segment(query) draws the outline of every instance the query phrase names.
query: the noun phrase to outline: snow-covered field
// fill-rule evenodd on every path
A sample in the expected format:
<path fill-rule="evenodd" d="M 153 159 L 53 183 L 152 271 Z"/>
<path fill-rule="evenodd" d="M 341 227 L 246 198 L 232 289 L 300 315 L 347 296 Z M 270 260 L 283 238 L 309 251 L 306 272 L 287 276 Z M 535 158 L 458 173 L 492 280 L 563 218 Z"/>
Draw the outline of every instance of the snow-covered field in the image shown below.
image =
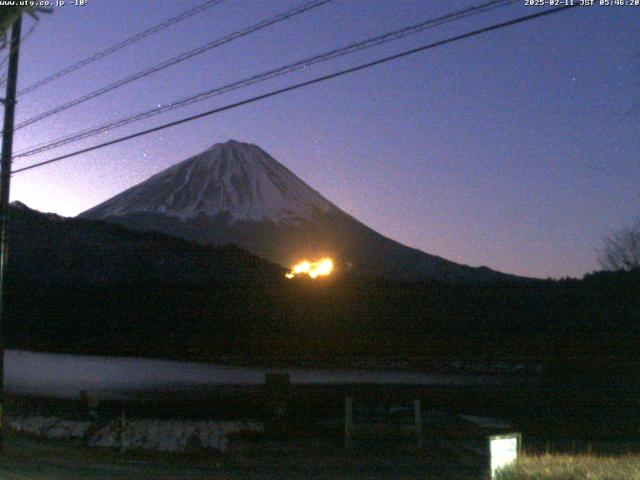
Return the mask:
<path fill-rule="evenodd" d="M 227 451 L 228 435 L 237 432 L 258 432 L 263 430 L 262 423 L 251 421 L 178 420 L 134 419 L 125 422 L 124 430 L 117 419 L 105 424 L 96 424 L 89 421 L 72 421 L 53 416 L 6 417 L 8 424 L 13 430 L 41 437 L 58 440 L 84 440 L 88 445 L 100 447 L 118 447 L 173 452 L 183 452 L 191 447 L 212 450 Z"/>
<path fill-rule="evenodd" d="M 9 393 L 65 397 L 77 397 L 81 391 L 100 392 L 100 398 L 120 398 L 124 392 L 140 391 L 165 387 L 177 387 L 225 385 L 259 385 L 265 382 L 265 373 L 275 371 L 267 368 L 254 368 L 138 358 L 89 356 L 32 352 L 17 350 L 6 350 L 4 358 L 4 375 L 5 387 Z M 292 368 L 277 371 L 282 372 L 288 371 L 292 384 L 390 384 L 413 385 L 488 385 L 502 383 L 501 378 L 489 375 L 457 374 L 431 374 L 391 370 L 340 369 L 342 370 Z"/>

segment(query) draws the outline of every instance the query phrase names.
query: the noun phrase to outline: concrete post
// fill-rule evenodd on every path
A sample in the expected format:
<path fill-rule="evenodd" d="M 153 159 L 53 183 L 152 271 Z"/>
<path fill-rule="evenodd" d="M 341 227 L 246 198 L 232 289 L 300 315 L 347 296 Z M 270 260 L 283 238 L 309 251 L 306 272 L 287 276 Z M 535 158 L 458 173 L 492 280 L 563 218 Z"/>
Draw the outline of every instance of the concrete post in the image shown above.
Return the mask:
<path fill-rule="evenodd" d="M 353 399 L 348 396 L 345 399 L 345 448 L 350 450 L 353 446 L 352 433 L 353 435 Z"/>
<path fill-rule="evenodd" d="M 414 399 L 414 425 L 416 433 L 418 447 L 421 448 L 423 443 L 422 426 L 421 403 L 419 399 Z"/>
<path fill-rule="evenodd" d="M 266 401 L 267 411 L 266 428 L 270 433 L 278 435 L 290 435 L 289 422 L 289 406 L 291 391 L 291 387 L 290 376 L 288 372 L 270 372 L 265 374 L 264 395 Z"/>
<path fill-rule="evenodd" d="M 121 455 L 124 454 L 125 448 L 125 431 L 126 425 L 124 408 L 122 411 L 121 409 L 120 428 L 120 451 Z"/>

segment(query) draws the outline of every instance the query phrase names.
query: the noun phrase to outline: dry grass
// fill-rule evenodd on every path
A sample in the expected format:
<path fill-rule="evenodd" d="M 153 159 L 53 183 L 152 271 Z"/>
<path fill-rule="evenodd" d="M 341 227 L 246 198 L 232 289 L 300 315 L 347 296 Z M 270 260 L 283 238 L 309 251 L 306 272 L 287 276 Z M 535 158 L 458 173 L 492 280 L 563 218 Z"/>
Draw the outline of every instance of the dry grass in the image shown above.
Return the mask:
<path fill-rule="evenodd" d="M 499 480 L 640 480 L 640 455 L 634 454 L 619 456 L 600 456 L 584 454 L 567 455 L 557 454 L 546 454 L 542 455 L 526 455 L 515 465 L 501 472 L 498 477 Z"/>

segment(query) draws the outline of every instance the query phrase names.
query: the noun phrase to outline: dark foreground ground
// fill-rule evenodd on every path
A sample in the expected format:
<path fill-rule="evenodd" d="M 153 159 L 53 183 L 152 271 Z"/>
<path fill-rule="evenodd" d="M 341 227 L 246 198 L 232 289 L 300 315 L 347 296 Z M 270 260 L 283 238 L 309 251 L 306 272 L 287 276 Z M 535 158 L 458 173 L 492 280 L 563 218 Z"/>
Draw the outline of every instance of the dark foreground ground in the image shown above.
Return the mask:
<path fill-rule="evenodd" d="M 425 452 L 414 451 L 394 452 L 375 450 L 359 450 L 348 452 L 339 447 L 329 448 L 324 444 L 314 443 L 300 444 L 294 449 L 288 449 L 285 444 L 262 445 L 258 448 L 246 448 L 241 452 L 236 452 L 224 459 L 212 455 L 196 454 L 163 454 L 147 452 L 126 452 L 122 454 L 114 450 L 92 449 L 73 443 L 47 441 L 10 433 L 6 438 L 5 454 L 0 460 L 0 478 L 8 480 L 81 479 L 99 480 L 106 479 L 178 479 L 280 479 L 284 478 L 307 479 L 445 479 L 476 480 L 484 477 L 477 467 L 452 464 L 446 453 L 437 451 Z"/>
<path fill-rule="evenodd" d="M 640 403 L 631 382 L 595 384 L 590 381 L 578 381 L 567 375 L 563 382 L 525 381 L 519 377 L 488 385 L 405 386 L 397 385 L 291 385 L 179 388 L 138 393 L 120 401 L 104 401 L 95 409 L 98 420 L 108 423 L 125 411 L 127 419 L 140 418 L 247 418 L 265 422 L 265 434 L 232 440 L 225 455 L 200 450 L 183 454 L 169 454 L 90 448 L 81 443 L 42 440 L 7 431 L 5 455 L 0 460 L 0 479 L 289 479 L 367 479 L 486 480 L 486 467 L 478 457 L 468 456 L 458 447 L 472 437 L 483 441 L 486 432 L 474 432 L 457 420 L 460 414 L 487 416 L 505 420 L 522 435 L 525 449 L 532 454 L 547 452 L 565 454 L 621 455 L 639 452 L 640 421 L 637 414 Z M 404 424 L 413 422 L 413 399 L 420 400 L 423 412 L 424 443 L 419 450 L 414 440 L 395 441 L 398 428 L 375 430 L 375 437 L 367 441 L 356 434 L 356 449 L 344 449 L 344 417 L 346 396 L 354 398 L 354 423 L 393 422 L 386 413 L 380 419 L 380 408 L 403 407 L 399 421 Z M 88 408 L 78 399 L 67 400 L 8 396 L 6 404 L 7 415 L 48 415 L 71 419 L 87 418 Z M 274 409 L 281 403 L 286 405 L 287 414 L 274 425 L 272 418 Z M 443 412 L 445 416 L 432 416 L 433 411 Z"/>

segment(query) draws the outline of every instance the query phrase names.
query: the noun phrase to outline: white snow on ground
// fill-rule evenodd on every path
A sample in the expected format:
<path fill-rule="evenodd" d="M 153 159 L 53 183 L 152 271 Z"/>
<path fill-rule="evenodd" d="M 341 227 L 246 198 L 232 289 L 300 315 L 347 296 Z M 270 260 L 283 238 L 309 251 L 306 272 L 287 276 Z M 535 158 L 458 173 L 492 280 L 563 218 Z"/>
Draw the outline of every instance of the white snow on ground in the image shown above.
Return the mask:
<path fill-rule="evenodd" d="M 226 451 L 229 433 L 252 431 L 260 431 L 264 428 L 260 423 L 247 421 L 220 421 L 204 420 L 200 421 L 184 420 L 133 420 L 127 422 L 122 439 L 125 448 L 146 449 L 165 451 L 182 452 L 193 446 L 205 449 Z M 88 439 L 88 444 L 93 446 L 112 447 L 121 446 L 120 426 L 117 420 L 100 429 Z"/>
<path fill-rule="evenodd" d="M 222 421 L 204 420 L 200 421 L 184 420 L 158 420 L 154 419 L 136 420 L 126 421 L 123 433 L 118 419 L 108 424 L 100 426 L 89 422 L 64 420 L 58 417 L 45 417 L 41 416 L 27 417 L 7 417 L 8 425 L 14 430 L 42 437 L 59 440 L 84 440 L 88 445 L 102 447 L 119 447 L 123 444 L 126 449 L 144 449 L 160 451 L 181 452 L 193 447 L 211 450 L 227 451 L 228 435 L 235 432 L 262 431 L 263 427 L 260 423 L 249 421 Z"/>
<path fill-rule="evenodd" d="M 387 370 L 372 370 L 356 369 L 348 370 L 302 369 L 275 370 L 266 368 L 252 368 L 140 358 L 91 356 L 45 353 L 6 349 L 4 359 L 4 378 L 6 390 L 12 393 L 66 397 L 77 397 L 81 390 L 100 393 L 100 398 L 121 398 L 122 392 L 128 392 L 166 387 L 186 387 L 200 385 L 259 385 L 264 383 L 266 371 L 289 372 L 292 384 L 392 384 L 415 385 L 483 385 L 500 383 L 501 379 L 489 375 L 433 374 Z"/>
<path fill-rule="evenodd" d="M 7 417 L 6 420 L 12 429 L 37 436 L 42 436 L 53 439 L 76 439 L 85 438 L 92 424 L 87 421 L 68 421 L 57 417 L 35 416 L 29 417 Z"/>

